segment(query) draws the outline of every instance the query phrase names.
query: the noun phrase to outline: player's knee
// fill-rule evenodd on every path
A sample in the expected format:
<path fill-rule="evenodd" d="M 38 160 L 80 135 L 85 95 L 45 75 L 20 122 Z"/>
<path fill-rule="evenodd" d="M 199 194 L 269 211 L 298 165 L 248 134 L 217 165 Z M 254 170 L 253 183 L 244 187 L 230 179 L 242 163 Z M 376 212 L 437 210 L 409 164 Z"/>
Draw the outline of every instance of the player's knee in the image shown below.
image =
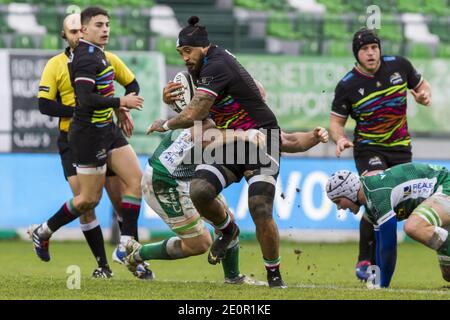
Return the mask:
<path fill-rule="evenodd" d="M 189 243 L 190 247 L 189 248 L 191 255 L 200 255 L 206 253 L 209 249 L 212 244 L 212 241 L 210 236 L 208 233 L 208 236 L 204 235 L 199 238 L 194 242 Z"/>
<path fill-rule="evenodd" d="M 81 200 L 78 205 L 79 209 L 83 212 L 88 212 L 86 211 L 92 210 L 96 207 L 100 200 L 100 196 L 99 196 L 91 194 L 90 195 L 86 195 L 81 197 Z"/>
<path fill-rule="evenodd" d="M 414 220 L 407 219 L 404 225 L 404 232 L 409 236 L 413 238 L 415 238 L 415 236 L 419 229 L 420 228 Z"/>
<path fill-rule="evenodd" d="M 140 197 L 142 193 L 141 184 L 140 186 L 140 181 L 137 180 L 135 181 L 129 185 L 128 189 L 128 193 L 130 193 L 137 197 Z"/>
<path fill-rule="evenodd" d="M 92 222 L 97 219 L 96 218 L 95 211 L 93 210 L 89 210 L 82 215 L 81 215 L 79 219 L 81 224 L 87 224 Z"/>
<path fill-rule="evenodd" d="M 212 244 L 212 239 L 208 232 L 208 235 L 203 237 L 201 242 L 200 244 L 200 248 L 199 248 L 201 252 L 200 254 L 204 253 L 208 251 Z"/>
<path fill-rule="evenodd" d="M 199 179 L 195 179 L 191 182 L 190 187 L 190 197 L 194 203 L 201 203 L 203 204 L 208 203 L 212 201 L 217 197 L 217 193 L 214 187 L 209 183 L 203 180 Z"/>
<path fill-rule="evenodd" d="M 197 242 L 193 248 L 191 248 L 193 255 L 200 255 L 206 253 L 209 249 L 212 243 L 210 241 L 206 240 L 205 241 L 201 241 Z"/>
<path fill-rule="evenodd" d="M 270 221 L 273 220 L 272 213 L 272 204 L 258 198 L 260 197 L 253 197 L 249 199 L 249 210 L 254 221 L 256 226 L 260 224 L 265 224 Z"/>

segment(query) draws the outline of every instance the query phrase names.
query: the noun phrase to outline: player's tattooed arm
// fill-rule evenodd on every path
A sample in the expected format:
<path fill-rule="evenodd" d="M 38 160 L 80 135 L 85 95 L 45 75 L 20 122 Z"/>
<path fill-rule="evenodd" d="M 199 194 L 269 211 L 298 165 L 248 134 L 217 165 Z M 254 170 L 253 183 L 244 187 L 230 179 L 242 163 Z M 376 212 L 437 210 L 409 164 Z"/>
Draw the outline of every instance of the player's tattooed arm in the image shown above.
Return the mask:
<path fill-rule="evenodd" d="M 168 123 L 169 128 L 173 129 L 182 128 L 188 128 L 194 125 L 194 121 L 199 121 L 203 120 L 208 117 L 210 109 L 213 104 L 215 100 L 215 97 L 208 93 L 201 91 L 197 90 L 193 98 L 187 107 L 177 116 L 169 120 Z"/>
<path fill-rule="evenodd" d="M 189 128 L 193 126 L 195 121 L 201 121 L 207 118 L 211 107 L 215 101 L 215 97 L 208 93 L 197 90 L 193 98 L 187 107 L 175 117 L 168 120 L 156 120 L 150 127 L 147 131 L 147 135 L 155 131 L 162 132 L 169 130 Z"/>

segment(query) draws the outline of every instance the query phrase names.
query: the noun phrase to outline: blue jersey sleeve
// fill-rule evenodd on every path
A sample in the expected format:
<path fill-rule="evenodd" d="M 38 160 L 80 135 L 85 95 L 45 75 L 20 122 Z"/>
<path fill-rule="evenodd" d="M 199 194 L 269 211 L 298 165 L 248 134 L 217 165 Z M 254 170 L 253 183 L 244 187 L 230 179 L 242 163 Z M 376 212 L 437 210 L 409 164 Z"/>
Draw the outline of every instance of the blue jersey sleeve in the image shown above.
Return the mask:
<path fill-rule="evenodd" d="M 392 216 L 391 218 L 375 229 L 376 243 L 376 262 L 381 271 L 380 287 L 388 287 L 389 285 L 395 269 L 397 254 L 397 220 L 395 216 Z"/>

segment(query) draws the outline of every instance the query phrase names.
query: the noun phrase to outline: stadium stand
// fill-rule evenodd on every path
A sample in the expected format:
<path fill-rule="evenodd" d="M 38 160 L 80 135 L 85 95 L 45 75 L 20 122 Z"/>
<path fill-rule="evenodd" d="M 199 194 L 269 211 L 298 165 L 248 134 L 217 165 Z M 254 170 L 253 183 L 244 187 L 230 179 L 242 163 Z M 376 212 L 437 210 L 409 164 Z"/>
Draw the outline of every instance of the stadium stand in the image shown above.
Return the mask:
<path fill-rule="evenodd" d="M 100 0 L 95 3 L 110 10 L 112 31 L 109 47 L 112 50 L 158 50 L 165 53 L 168 63 L 175 64 L 180 63 L 176 53 L 173 49 L 178 30 L 185 25 L 188 17 L 195 14 L 199 16 L 203 24 L 207 25 L 209 34 L 212 41 L 235 52 L 248 53 L 259 53 L 345 56 L 351 53 L 350 40 L 355 30 L 364 25 L 367 7 L 372 4 L 378 5 L 381 10 L 381 28 L 378 32 L 383 40 L 383 49 L 390 54 L 405 54 L 414 57 L 449 57 L 450 35 L 450 0 L 364 0 L 360 1 L 336 0 L 191 0 L 187 2 L 183 0 Z M 18 3 L 7 0 L 0 0 L 0 47 L 59 49 L 65 44 L 59 37 L 60 26 L 67 8 L 74 1 L 66 0 L 28 0 Z M 92 4 L 87 0 L 80 0 L 76 3 L 81 7 Z"/>

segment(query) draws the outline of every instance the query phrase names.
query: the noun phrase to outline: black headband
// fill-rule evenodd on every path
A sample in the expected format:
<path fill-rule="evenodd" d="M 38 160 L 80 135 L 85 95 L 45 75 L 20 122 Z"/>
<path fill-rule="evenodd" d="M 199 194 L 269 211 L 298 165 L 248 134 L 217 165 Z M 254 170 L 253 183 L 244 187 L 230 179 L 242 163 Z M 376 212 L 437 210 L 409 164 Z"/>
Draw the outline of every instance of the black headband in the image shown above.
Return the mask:
<path fill-rule="evenodd" d="M 381 51 L 381 42 L 378 36 L 375 31 L 370 29 L 364 28 L 363 28 L 358 31 L 355 34 L 353 38 L 353 52 L 356 59 L 359 63 L 358 57 L 358 53 L 362 46 L 368 44 L 377 43 Z"/>
<path fill-rule="evenodd" d="M 185 46 L 200 47 L 207 47 L 210 43 L 208 39 L 208 35 L 205 27 L 197 25 L 199 18 L 195 16 L 191 16 L 188 20 L 189 25 L 182 29 L 179 34 L 176 46 L 179 47 Z"/>

